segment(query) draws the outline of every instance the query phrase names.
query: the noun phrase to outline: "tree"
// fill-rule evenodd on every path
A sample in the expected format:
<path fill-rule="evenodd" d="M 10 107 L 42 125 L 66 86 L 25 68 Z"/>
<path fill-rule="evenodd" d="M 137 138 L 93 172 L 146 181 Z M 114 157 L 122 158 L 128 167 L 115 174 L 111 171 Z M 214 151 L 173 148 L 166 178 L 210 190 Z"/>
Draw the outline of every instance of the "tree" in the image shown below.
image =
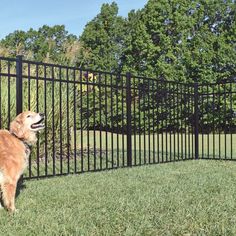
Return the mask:
<path fill-rule="evenodd" d="M 122 53 L 123 51 L 123 41 L 125 30 L 125 21 L 122 17 L 118 16 L 118 8 L 117 4 L 113 2 L 112 4 L 103 4 L 101 8 L 101 12 L 91 21 L 87 24 L 80 38 L 81 43 L 83 44 L 86 50 L 90 52 L 88 59 L 84 62 L 84 66 L 90 68 L 109 71 L 118 72 L 120 71 Z M 83 54 L 79 57 L 82 58 Z"/>
<path fill-rule="evenodd" d="M 1 40 L 0 44 L 1 48 L 5 48 L 9 52 L 11 56 L 15 56 L 20 54 L 25 56 L 25 58 L 38 61 L 51 62 L 64 63 L 66 58 L 67 63 L 72 64 L 68 56 L 72 56 L 72 62 L 74 63 L 78 62 L 75 59 L 76 55 L 81 47 L 79 47 L 79 43 L 76 36 L 69 34 L 65 29 L 65 25 L 56 25 L 52 27 L 45 25 L 36 30 L 32 29 L 25 31 L 20 31 L 18 30 L 8 35 L 5 39 Z M 66 53 L 67 58 L 64 57 Z"/>
<path fill-rule="evenodd" d="M 149 0 L 147 4 L 142 10 L 129 13 L 127 34 L 125 40 L 123 66 L 125 70 L 132 70 L 137 74 L 172 80 L 185 81 L 196 79 L 200 81 L 215 81 L 231 75 L 235 74 L 235 62 L 236 57 L 235 48 L 235 40 L 236 4 L 231 0 L 226 1 L 222 0 L 210 1 L 200 1 L 192 0 L 184 1 L 175 0 L 171 1 L 159 0 L 161 1 Z"/>

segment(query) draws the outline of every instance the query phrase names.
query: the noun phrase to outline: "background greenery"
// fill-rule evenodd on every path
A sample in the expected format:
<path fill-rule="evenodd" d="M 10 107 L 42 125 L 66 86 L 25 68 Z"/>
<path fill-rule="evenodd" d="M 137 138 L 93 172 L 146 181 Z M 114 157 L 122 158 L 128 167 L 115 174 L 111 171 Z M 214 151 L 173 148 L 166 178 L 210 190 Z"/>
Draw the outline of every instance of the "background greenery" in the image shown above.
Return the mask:
<path fill-rule="evenodd" d="M 64 25 L 48 26 L 44 25 L 37 30 L 33 29 L 26 31 L 16 31 L 10 34 L 0 41 L 0 56 L 13 57 L 19 54 L 23 55 L 24 59 L 75 66 L 82 70 L 65 69 L 59 70 L 58 66 L 40 66 L 24 63 L 23 67 L 24 81 L 24 109 L 40 110 L 47 113 L 47 128 L 44 138 L 48 140 L 48 145 L 52 147 L 55 140 L 63 142 L 61 146 L 68 147 L 71 133 L 76 129 L 105 130 L 116 133 L 126 133 L 126 78 L 123 74 L 131 71 L 131 84 L 132 132 L 145 134 L 152 133 L 170 133 L 193 132 L 194 120 L 194 87 L 177 84 L 172 84 L 167 81 L 192 83 L 196 81 L 207 85 L 199 87 L 199 128 L 201 133 L 229 133 L 235 132 L 236 118 L 235 114 L 236 102 L 235 66 L 236 56 L 236 3 L 232 0 L 198 1 L 163 1 L 148 0 L 143 9 L 130 12 L 127 17 L 118 16 L 118 5 L 114 2 L 110 4 L 103 4 L 100 11 L 87 25 L 79 38 L 67 32 Z M 1 76 L 1 127 L 7 127 L 10 121 L 15 115 L 15 82 L 13 77 Z M 15 73 L 15 64 L 1 61 L 0 69 L 2 73 Z M 210 83 L 222 81 L 226 79 L 233 82 L 228 84 L 210 85 Z M 58 81 L 52 83 L 54 79 L 76 81 L 76 85 Z M 139 79 L 133 75 L 153 77 L 153 80 Z M 35 77 L 48 77 L 48 82 L 41 80 L 37 84 Z M 112 75 L 104 73 L 92 72 L 91 69 L 112 72 Z M 81 84 L 88 81 L 89 85 Z"/>
<path fill-rule="evenodd" d="M 31 29 L 25 32 L 19 30 L 10 34 L 0 42 L 0 55 L 11 56 L 22 54 L 27 58 L 34 60 L 67 64 L 114 72 L 131 72 L 135 74 L 180 81 L 191 81 L 196 78 L 199 82 L 217 81 L 235 75 L 235 63 L 236 55 L 235 51 L 236 25 L 236 6 L 234 0 L 218 0 L 212 1 L 186 0 L 162 1 L 149 0 L 143 9 L 130 12 L 127 17 L 118 16 L 118 5 L 114 2 L 110 4 L 103 4 L 99 13 L 87 25 L 79 38 L 68 33 L 63 25 L 50 27 L 43 26 L 37 30 Z"/>

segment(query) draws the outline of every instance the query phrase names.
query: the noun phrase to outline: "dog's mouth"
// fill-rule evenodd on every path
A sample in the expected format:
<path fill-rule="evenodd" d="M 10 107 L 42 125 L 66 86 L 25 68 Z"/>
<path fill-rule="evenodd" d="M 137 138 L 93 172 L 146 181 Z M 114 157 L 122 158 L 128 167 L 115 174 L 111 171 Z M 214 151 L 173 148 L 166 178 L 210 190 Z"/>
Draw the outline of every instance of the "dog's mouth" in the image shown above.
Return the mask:
<path fill-rule="evenodd" d="M 41 118 L 39 121 L 31 125 L 31 129 L 35 130 L 42 129 L 43 129 L 45 125 L 43 124 L 45 123 L 41 123 L 44 121 L 44 118 Z"/>

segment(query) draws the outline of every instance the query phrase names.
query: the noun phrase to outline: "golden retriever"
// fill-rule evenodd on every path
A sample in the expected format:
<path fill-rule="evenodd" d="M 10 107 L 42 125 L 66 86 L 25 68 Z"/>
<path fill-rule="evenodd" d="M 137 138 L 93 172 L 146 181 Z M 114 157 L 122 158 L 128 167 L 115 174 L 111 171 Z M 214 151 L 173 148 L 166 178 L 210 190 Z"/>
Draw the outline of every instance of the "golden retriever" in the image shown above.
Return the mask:
<path fill-rule="evenodd" d="M 44 114 L 28 111 L 20 114 L 11 122 L 10 127 L 10 131 L 6 130 L 0 130 L 0 185 L 2 196 L 2 201 L 5 207 L 8 211 L 13 212 L 16 210 L 15 205 L 15 198 L 17 183 L 19 179 L 27 165 L 29 154 L 30 156 L 30 147 L 36 143 L 37 139 L 36 132 L 44 128 L 44 124 L 42 123 L 44 119 Z"/>

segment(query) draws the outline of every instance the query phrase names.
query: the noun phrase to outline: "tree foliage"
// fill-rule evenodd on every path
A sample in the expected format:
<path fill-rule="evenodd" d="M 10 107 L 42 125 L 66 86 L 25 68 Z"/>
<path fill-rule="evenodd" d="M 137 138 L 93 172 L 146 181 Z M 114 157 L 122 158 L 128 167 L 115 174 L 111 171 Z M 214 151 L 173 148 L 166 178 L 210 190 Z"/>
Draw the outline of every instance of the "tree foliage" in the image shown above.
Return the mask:
<path fill-rule="evenodd" d="M 123 42 L 125 31 L 125 19 L 119 16 L 118 15 L 118 8 L 117 4 L 113 2 L 112 4 L 103 4 L 101 8 L 101 12 L 91 21 L 87 24 L 80 38 L 80 40 L 88 51 L 90 51 L 90 55 L 88 59 L 84 64 L 84 66 L 91 67 L 95 69 L 111 71 L 120 72 L 122 54 L 123 50 Z"/>
<path fill-rule="evenodd" d="M 236 68 L 235 64 L 236 56 L 236 5 L 234 0 L 216 0 L 212 1 L 194 0 L 175 0 L 171 1 L 161 0 L 149 0 L 143 9 L 136 11 L 132 10 L 126 19 L 118 15 L 118 5 L 114 2 L 110 4 L 103 4 L 99 14 L 87 23 L 80 38 L 68 33 L 63 25 L 50 27 L 45 25 L 36 30 L 31 29 L 26 32 L 18 30 L 10 34 L 4 39 L 0 41 L 0 55 L 14 56 L 21 53 L 27 58 L 39 61 L 55 62 L 114 72 L 130 72 L 134 74 L 180 81 L 190 81 L 197 78 L 199 82 L 217 81 L 235 75 Z"/>
<path fill-rule="evenodd" d="M 68 33 L 65 29 L 65 25 L 56 25 L 52 27 L 45 25 L 36 30 L 30 28 L 27 32 L 18 30 L 10 34 L 4 39 L 0 42 L 0 49 L 1 55 L 7 56 L 11 56 L 22 55 L 27 59 L 38 61 L 60 63 L 73 65 L 78 64 L 78 55 L 79 51 L 83 48 L 81 44 L 78 40 L 76 36 Z M 84 50 L 84 55 L 86 55 L 86 50 Z"/>
<path fill-rule="evenodd" d="M 235 64 L 236 54 L 235 49 L 236 43 L 235 39 L 236 27 L 236 4 L 232 1 L 225 1 L 221 0 L 211 1 L 194 1 L 196 0 L 181 1 L 177 0 L 169 1 L 159 0 L 161 1 L 149 0 L 147 5 L 140 11 L 130 13 L 129 17 L 130 33 L 126 38 L 126 44 L 124 52 L 125 57 L 124 66 L 126 70 L 133 70 L 134 73 L 172 80 L 185 81 L 192 79 L 197 79 L 200 81 L 214 81 L 235 74 Z"/>

